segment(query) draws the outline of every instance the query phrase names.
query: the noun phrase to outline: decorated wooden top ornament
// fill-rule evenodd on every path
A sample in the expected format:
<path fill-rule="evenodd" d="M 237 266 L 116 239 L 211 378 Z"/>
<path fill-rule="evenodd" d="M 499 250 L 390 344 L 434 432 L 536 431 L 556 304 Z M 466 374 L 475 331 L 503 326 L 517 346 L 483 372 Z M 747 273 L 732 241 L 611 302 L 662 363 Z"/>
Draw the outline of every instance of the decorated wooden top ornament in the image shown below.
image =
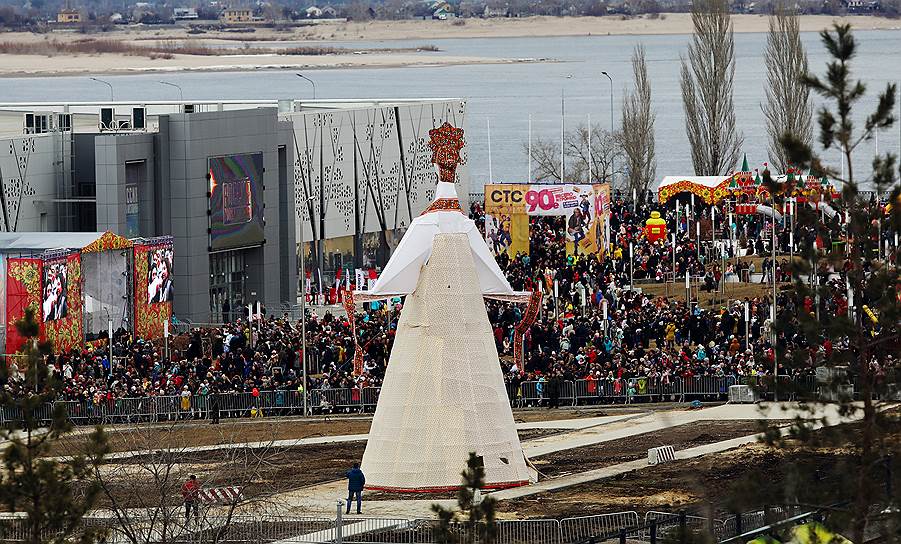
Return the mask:
<path fill-rule="evenodd" d="M 432 162 L 438 167 L 439 181 L 449 183 L 455 183 L 455 173 L 457 166 L 462 162 L 460 151 L 464 145 L 463 137 L 464 133 L 463 129 L 455 127 L 446 121 L 438 128 L 429 131 L 430 138 L 429 147 L 432 151 Z"/>

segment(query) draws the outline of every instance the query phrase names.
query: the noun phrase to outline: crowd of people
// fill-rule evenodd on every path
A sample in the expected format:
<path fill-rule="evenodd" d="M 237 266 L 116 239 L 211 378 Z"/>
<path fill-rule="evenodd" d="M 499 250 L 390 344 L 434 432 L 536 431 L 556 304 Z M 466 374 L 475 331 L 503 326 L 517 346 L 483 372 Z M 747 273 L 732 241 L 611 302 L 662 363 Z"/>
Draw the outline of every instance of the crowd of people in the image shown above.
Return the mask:
<path fill-rule="evenodd" d="M 530 218 L 530 253 L 496 256 L 514 290 L 544 290 L 546 294 L 539 317 L 524 335 L 524 364 L 513 362 L 514 327 L 522 320 L 523 306 L 489 301 L 487 308 L 504 374 L 514 397 L 521 383 L 557 380 L 620 381 L 641 377 L 663 383 L 694 377 L 770 376 L 776 371 L 788 375 L 809 374 L 833 350 L 848 347 L 809 337 L 794 317 L 800 311 L 820 313 L 821 319 L 845 313 L 849 306 L 840 270 L 824 270 L 822 281 L 832 293 L 817 300 L 798 300 L 790 290 L 743 298 L 708 307 L 683 297 L 656 296 L 629 287 L 637 283 L 681 282 L 686 273 L 705 290 L 716 290 L 723 280 L 772 282 L 772 228 L 777 245 L 776 280 L 789 280 L 789 243 L 824 234 L 799 228 L 789 237 L 788 227 L 763 216 L 736 216 L 712 233 L 707 208 L 690 215 L 651 203 L 637 205 L 616 196 L 610 206 L 611 247 L 606 259 L 599 260 L 593 255 L 566 254 L 566 220 L 552 217 Z M 60 399 L 98 405 L 120 399 L 161 396 L 188 398 L 218 394 L 281 391 L 305 392 L 302 373 L 303 343 L 301 323 L 285 315 L 267 315 L 257 324 L 239 318 L 214 328 L 194 329 L 170 341 L 170 345 L 133 338 L 125 330 L 115 333 L 111 357 L 107 347 L 49 355 L 48 362 L 63 385 Z M 353 335 L 349 317 L 329 312 L 309 312 L 305 325 L 309 374 L 306 389 L 364 389 L 381 385 L 402 308 L 402 299 L 359 306 Z M 652 210 L 661 212 L 670 229 L 666 241 L 650 243 L 643 234 L 644 222 Z M 14 394 L 27 394 L 22 374 L 13 366 L 4 388 Z M 353 351 L 358 343 L 363 352 L 363 373 L 353 375 Z M 478 202 L 471 207 L 471 216 L 481 228 L 486 218 Z M 775 337 L 769 333 L 773 311 L 783 325 Z M 875 363 L 880 373 L 898 365 L 892 358 Z M 774 345 L 787 355 L 776 360 Z M 715 236 L 730 243 L 711 244 Z M 766 259 L 755 269 L 755 256 Z"/>

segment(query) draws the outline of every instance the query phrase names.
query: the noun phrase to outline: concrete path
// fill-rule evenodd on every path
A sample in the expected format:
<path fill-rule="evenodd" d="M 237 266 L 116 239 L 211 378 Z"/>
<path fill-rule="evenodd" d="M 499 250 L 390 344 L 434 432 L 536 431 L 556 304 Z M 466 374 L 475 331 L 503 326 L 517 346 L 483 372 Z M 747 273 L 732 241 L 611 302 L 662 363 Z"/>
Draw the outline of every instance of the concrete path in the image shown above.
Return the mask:
<path fill-rule="evenodd" d="M 635 418 L 645 414 L 626 414 L 611 416 L 602 416 L 587 418 L 580 418 L 556 420 L 522 423 L 516 423 L 517 430 L 552 429 L 580 430 L 592 427 Z"/>
<path fill-rule="evenodd" d="M 287 515 L 295 514 L 309 516 L 327 516 L 334 517 L 337 509 L 336 501 L 346 499 L 347 489 L 347 483 L 342 480 L 317 485 L 284 493 L 275 498 L 274 502 L 288 510 Z M 447 508 L 456 506 L 456 500 L 441 499 L 429 500 L 416 499 L 384 500 L 367 500 L 367 491 L 363 495 L 363 517 L 418 519 L 431 518 L 435 515 L 431 510 L 432 504 L 439 504 Z M 359 516 L 353 515 L 344 515 L 345 519 L 353 519 Z"/>
<path fill-rule="evenodd" d="M 343 435 L 325 436 L 305 438 L 255 442 L 243 442 L 179 448 L 173 450 L 174 453 L 189 453 L 222 450 L 246 449 L 281 448 L 309 445 L 363 441 L 367 440 L 368 434 L 355 434 L 353 435 Z M 131 451 L 117 452 L 105 456 L 106 459 L 124 459 L 137 456 L 154 454 L 157 450 L 135 450 Z"/>
<path fill-rule="evenodd" d="M 394 528 L 400 526 L 409 524 L 408 520 L 393 519 L 360 519 L 356 520 L 350 519 L 346 519 L 342 525 L 341 537 L 343 539 L 370 532 Z M 271 544 L 289 544 L 299 542 L 317 543 L 338 541 L 337 537 L 336 530 L 333 528 L 306 534 L 293 536 L 283 540 L 277 541 Z"/>
<path fill-rule="evenodd" d="M 527 457 L 532 458 L 556 452 L 649 433 L 680 425 L 706 420 L 750 420 L 773 419 L 793 419 L 797 416 L 810 419 L 811 414 L 806 413 L 795 403 L 781 403 L 764 413 L 758 405 L 744 405 L 728 404 L 694 410 L 676 410 L 661 412 L 652 412 L 628 419 L 613 422 L 609 424 L 582 429 L 571 433 L 561 434 L 531 440 L 523 444 L 524 451 Z M 820 407 L 818 412 L 812 415 L 819 417 L 827 417 L 838 423 L 840 417 L 834 407 Z"/>

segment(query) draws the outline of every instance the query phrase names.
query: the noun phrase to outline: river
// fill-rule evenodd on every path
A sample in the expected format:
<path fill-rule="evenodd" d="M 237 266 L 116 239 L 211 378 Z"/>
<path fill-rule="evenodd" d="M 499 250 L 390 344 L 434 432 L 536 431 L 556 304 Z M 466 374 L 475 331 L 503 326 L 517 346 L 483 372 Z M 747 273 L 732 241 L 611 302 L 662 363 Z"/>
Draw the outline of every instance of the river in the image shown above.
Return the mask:
<path fill-rule="evenodd" d="M 679 56 L 685 54 L 690 36 L 683 35 L 603 36 L 540 38 L 480 38 L 427 40 L 448 54 L 500 58 L 551 58 L 559 62 L 359 69 L 328 69 L 304 72 L 317 82 L 318 98 L 373 98 L 464 97 L 468 102 L 466 123 L 471 187 L 476 190 L 489 181 L 488 119 L 491 127 L 491 173 L 494 182 L 526 182 L 528 170 L 523 144 L 527 141 L 530 114 L 533 138 L 559 138 L 561 118 L 561 93 L 565 93 L 565 121 L 568 128 L 591 120 L 607 130 L 610 124 L 610 84 L 600 72 L 607 71 L 613 78 L 615 120 L 618 124 L 620 99 L 631 78 L 630 55 L 638 43 L 645 45 L 656 115 L 657 177 L 693 173 L 685 132 L 679 82 Z M 117 100 L 163 100 L 177 98 L 177 90 L 157 83 L 161 79 L 182 85 L 186 97 L 202 100 L 300 98 L 309 97 L 311 87 L 288 71 L 258 72 L 191 72 L 105 76 L 114 85 Z M 739 129 L 744 136 L 743 148 L 754 168 L 766 160 L 766 136 L 761 108 L 766 80 L 764 62 L 765 34 L 741 33 L 735 35 L 736 65 L 734 98 Z M 858 31 L 859 53 L 853 64 L 854 74 L 868 85 L 868 94 L 856 110 L 859 125 L 875 105 L 876 93 L 890 81 L 901 79 L 898 57 L 901 46 L 901 30 Z M 99 100 L 107 91 L 83 76 L 51 78 L 0 78 L 0 95 L 3 101 L 72 101 Z M 803 33 L 813 73 L 823 74 L 828 59 L 816 33 Z M 877 142 L 867 142 L 860 147 L 855 162 L 856 172 L 867 172 Z M 898 152 L 901 141 L 898 126 L 879 135 L 879 149 Z M 359 43 L 356 47 L 411 47 L 424 44 L 423 40 Z M 838 153 L 824 155 L 838 167 Z"/>

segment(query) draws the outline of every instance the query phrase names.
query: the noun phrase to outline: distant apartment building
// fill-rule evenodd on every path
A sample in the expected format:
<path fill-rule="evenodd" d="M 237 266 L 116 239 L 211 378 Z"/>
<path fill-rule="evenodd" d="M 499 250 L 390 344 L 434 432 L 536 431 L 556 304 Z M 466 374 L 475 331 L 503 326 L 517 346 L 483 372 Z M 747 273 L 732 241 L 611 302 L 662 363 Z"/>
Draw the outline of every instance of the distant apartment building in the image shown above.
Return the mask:
<path fill-rule="evenodd" d="M 173 18 L 176 20 L 195 20 L 199 18 L 196 8 L 174 8 L 173 13 Z"/>
<path fill-rule="evenodd" d="M 225 9 L 220 16 L 220 22 L 227 24 L 232 24 L 249 23 L 253 21 L 252 9 Z"/>
<path fill-rule="evenodd" d="M 77 10 L 73 9 L 66 8 L 61 10 L 57 13 L 57 23 L 62 24 L 79 24 L 83 22 L 83 17 L 81 12 Z"/>

